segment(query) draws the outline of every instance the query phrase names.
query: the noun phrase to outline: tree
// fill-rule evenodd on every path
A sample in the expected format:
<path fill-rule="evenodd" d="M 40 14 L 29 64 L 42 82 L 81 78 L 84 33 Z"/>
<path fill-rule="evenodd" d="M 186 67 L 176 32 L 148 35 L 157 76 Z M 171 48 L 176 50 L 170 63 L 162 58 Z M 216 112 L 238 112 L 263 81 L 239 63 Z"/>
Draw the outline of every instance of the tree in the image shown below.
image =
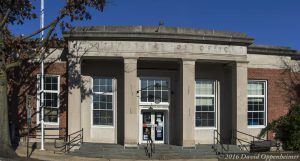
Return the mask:
<path fill-rule="evenodd" d="M 89 11 L 90 7 L 102 12 L 107 0 L 67 0 L 64 5 L 60 10 L 56 18 L 53 20 L 43 28 L 36 31 L 28 35 L 23 35 L 17 36 L 13 35 L 8 26 L 10 24 L 17 24 L 21 25 L 30 20 L 37 18 L 36 14 L 34 13 L 35 7 L 33 2 L 36 0 L 0 0 L 0 57 L 0 126 L 1 124 L 0 133 L 0 156 L 5 157 L 15 156 L 15 153 L 12 148 L 9 132 L 9 125 L 7 96 L 8 84 L 8 72 L 16 67 L 21 66 L 23 62 L 26 62 L 30 59 L 35 58 L 40 55 L 43 55 L 40 57 L 45 57 L 49 50 L 50 45 L 57 42 L 58 39 L 54 31 L 61 30 L 63 31 L 72 29 L 71 23 L 76 20 L 85 20 L 93 18 Z M 45 36 L 43 40 L 36 38 L 42 31 L 46 32 Z"/>
<path fill-rule="evenodd" d="M 295 104 L 297 105 L 292 105 L 292 106 L 289 110 L 288 114 L 284 116 L 282 116 L 276 120 L 275 120 L 270 123 L 261 131 L 260 136 L 262 136 L 270 130 L 276 133 L 275 138 L 276 139 L 280 140 L 283 144 L 283 148 L 286 150 L 291 150 L 300 151 L 300 104 Z"/>
<path fill-rule="evenodd" d="M 284 150 L 289 150 L 300 151 L 300 74 L 299 76 L 300 63 L 297 61 L 294 62 L 283 60 L 282 61 L 285 67 L 285 71 L 281 74 L 286 76 L 278 81 L 283 85 L 284 90 L 288 91 L 288 95 L 290 104 L 291 104 L 289 110 L 287 114 L 282 116 L 277 119 L 273 120 L 260 132 L 259 137 L 263 136 L 269 132 L 275 133 L 275 139 L 280 140 L 282 144 Z M 293 56 L 298 57 L 298 54 Z"/>

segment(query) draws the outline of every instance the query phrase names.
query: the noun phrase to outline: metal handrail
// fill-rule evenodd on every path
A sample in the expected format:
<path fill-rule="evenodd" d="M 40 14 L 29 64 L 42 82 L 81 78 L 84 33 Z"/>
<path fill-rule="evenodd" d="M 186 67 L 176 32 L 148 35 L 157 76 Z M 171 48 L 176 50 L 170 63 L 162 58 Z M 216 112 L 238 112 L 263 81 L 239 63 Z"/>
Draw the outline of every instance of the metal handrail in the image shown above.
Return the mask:
<path fill-rule="evenodd" d="M 76 132 L 72 133 L 68 135 L 65 136 L 67 137 L 55 139 L 54 146 L 56 149 L 60 149 L 58 151 L 54 151 L 54 153 L 56 152 L 60 152 L 69 153 L 71 149 L 75 146 L 83 143 L 83 127 L 82 129 Z M 64 144 L 60 146 L 57 146 L 57 140 L 61 140 L 64 139 Z M 72 136 L 77 135 L 74 137 Z"/>
<path fill-rule="evenodd" d="M 268 141 L 259 137 L 255 136 L 242 132 L 235 129 L 233 129 L 233 132 L 239 133 L 245 135 L 249 136 L 253 138 L 252 140 L 254 141 L 256 139 L 262 141 Z"/>
<path fill-rule="evenodd" d="M 149 158 L 152 157 L 153 153 L 155 153 L 155 145 L 151 136 L 151 133 L 148 133 L 150 134 L 146 134 L 148 135 L 147 142 L 147 147 L 146 156 L 147 154 Z M 150 147 L 150 153 L 149 150 L 149 145 Z"/>
<path fill-rule="evenodd" d="M 242 132 L 235 129 L 233 129 L 233 133 L 237 133 L 236 134 L 238 133 L 248 136 L 252 138 L 252 142 L 248 141 L 238 138 L 236 137 L 238 136 L 233 136 L 232 134 L 232 139 L 235 139 L 239 141 L 240 145 L 244 147 L 248 152 L 251 152 L 251 149 L 248 150 L 246 146 L 241 143 L 243 142 L 247 143 L 251 146 L 254 145 L 255 139 L 259 141 L 269 141 L 271 146 L 271 142 L 272 141 L 268 140 L 258 137 Z"/>
<path fill-rule="evenodd" d="M 220 154 L 220 153 L 217 148 L 216 146 L 218 143 L 221 147 L 221 154 L 223 154 L 225 149 L 226 152 L 227 151 L 229 151 L 229 146 L 227 143 L 227 148 L 225 148 L 222 142 L 221 141 L 221 140 L 225 140 L 220 133 L 216 130 L 214 130 L 214 143 L 213 148 L 217 154 Z"/>
<path fill-rule="evenodd" d="M 242 143 L 244 142 L 249 144 L 250 146 L 251 142 L 241 139 L 237 138 L 236 136 L 232 136 L 232 139 L 235 139 L 239 142 L 240 146 L 239 147 L 243 146 L 242 147 L 247 151 L 250 152 L 250 149 L 248 150 L 246 145 Z M 241 147 L 240 150 L 243 150 Z"/>
<path fill-rule="evenodd" d="M 29 133 L 32 133 L 28 135 L 28 137 L 33 138 L 40 136 L 42 135 L 38 134 L 31 134 L 34 132 L 36 133 L 37 130 L 41 130 L 42 129 L 38 126 L 31 128 Z M 47 136 L 50 137 L 55 137 L 62 138 L 66 137 L 59 134 L 58 135 L 52 134 L 54 135 L 45 134 L 44 137 L 45 135 L 45 139 L 57 139 L 55 138 L 47 138 Z M 63 133 L 66 134 L 66 128 L 44 128 L 44 130 L 56 130 L 60 131 L 63 130 Z"/>

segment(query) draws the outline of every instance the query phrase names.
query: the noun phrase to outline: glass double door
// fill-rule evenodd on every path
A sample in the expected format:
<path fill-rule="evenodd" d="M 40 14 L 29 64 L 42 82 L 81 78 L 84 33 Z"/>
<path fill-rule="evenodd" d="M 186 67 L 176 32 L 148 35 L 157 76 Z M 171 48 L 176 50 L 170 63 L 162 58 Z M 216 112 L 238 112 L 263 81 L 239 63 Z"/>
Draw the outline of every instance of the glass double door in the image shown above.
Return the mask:
<path fill-rule="evenodd" d="M 151 137 L 154 142 L 157 143 L 164 143 L 164 139 L 165 134 L 164 129 L 165 131 L 164 125 L 165 127 L 164 116 L 164 112 L 144 112 L 140 113 L 142 114 L 142 142 L 145 143 Z"/>

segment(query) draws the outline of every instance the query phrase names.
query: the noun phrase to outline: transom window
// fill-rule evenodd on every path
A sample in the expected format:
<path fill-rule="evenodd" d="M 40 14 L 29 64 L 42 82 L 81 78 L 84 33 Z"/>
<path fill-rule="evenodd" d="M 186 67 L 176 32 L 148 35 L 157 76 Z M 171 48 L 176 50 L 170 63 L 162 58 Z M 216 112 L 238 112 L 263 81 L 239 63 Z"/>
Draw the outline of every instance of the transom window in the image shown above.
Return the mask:
<path fill-rule="evenodd" d="M 104 125 L 113 126 L 113 120 L 114 116 L 113 114 L 114 110 L 113 106 L 114 104 L 113 100 L 114 92 L 113 78 L 103 78 L 99 77 L 101 78 L 93 78 L 93 125 Z"/>
<path fill-rule="evenodd" d="M 251 126 L 264 126 L 266 121 L 266 81 L 261 81 L 252 80 L 248 81 L 248 125 Z"/>
<path fill-rule="evenodd" d="M 44 119 L 45 123 L 58 123 L 59 104 L 59 76 L 51 75 L 46 75 L 44 78 Z M 41 100 L 41 91 L 40 94 L 38 97 L 39 101 L 40 99 L 39 105 L 42 105 Z M 40 82 L 41 82 L 39 78 L 39 87 L 41 86 Z M 40 74 L 38 77 L 40 78 Z M 40 114 L 39 117 L 40 118 L 41 118 Z"/>
<path fill-rule="evenodd" d="M 196 80 L 196 107 L 195 122 L 195 126 L 198 127 L 215 127 L 216 125 L 216 109 L 216 105 L 215 86 L 215 81 L 211 80 Z"/>
<path fill-rule="evenodd" d="M 158 104 L 163 103 L 168 103 L 169 101 L 169 83 L 167 79 L 141 79 L 141 90 L 140 101 L 146 103 L 154 103 Z"/>

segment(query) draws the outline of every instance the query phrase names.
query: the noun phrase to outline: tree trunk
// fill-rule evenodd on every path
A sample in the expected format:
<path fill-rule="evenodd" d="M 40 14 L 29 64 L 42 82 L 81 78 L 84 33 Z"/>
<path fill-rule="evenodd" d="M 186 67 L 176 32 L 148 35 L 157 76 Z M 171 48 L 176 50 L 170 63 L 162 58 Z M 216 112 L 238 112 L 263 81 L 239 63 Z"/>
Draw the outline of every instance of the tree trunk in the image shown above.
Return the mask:
<path fill-rule="evenodd" d="M 7 92 L 7 78 L 6 71 L 4 71 L 1 67 L 0 69 L 0 127 L 0 155 L 1 157 L 10 158 L 15 156 L 15 153 L 12 147 L 10 138 L 9 125 L 8 113 Z M 1 59 L 0 61 L 0 65 L 2 65 Z"/>

